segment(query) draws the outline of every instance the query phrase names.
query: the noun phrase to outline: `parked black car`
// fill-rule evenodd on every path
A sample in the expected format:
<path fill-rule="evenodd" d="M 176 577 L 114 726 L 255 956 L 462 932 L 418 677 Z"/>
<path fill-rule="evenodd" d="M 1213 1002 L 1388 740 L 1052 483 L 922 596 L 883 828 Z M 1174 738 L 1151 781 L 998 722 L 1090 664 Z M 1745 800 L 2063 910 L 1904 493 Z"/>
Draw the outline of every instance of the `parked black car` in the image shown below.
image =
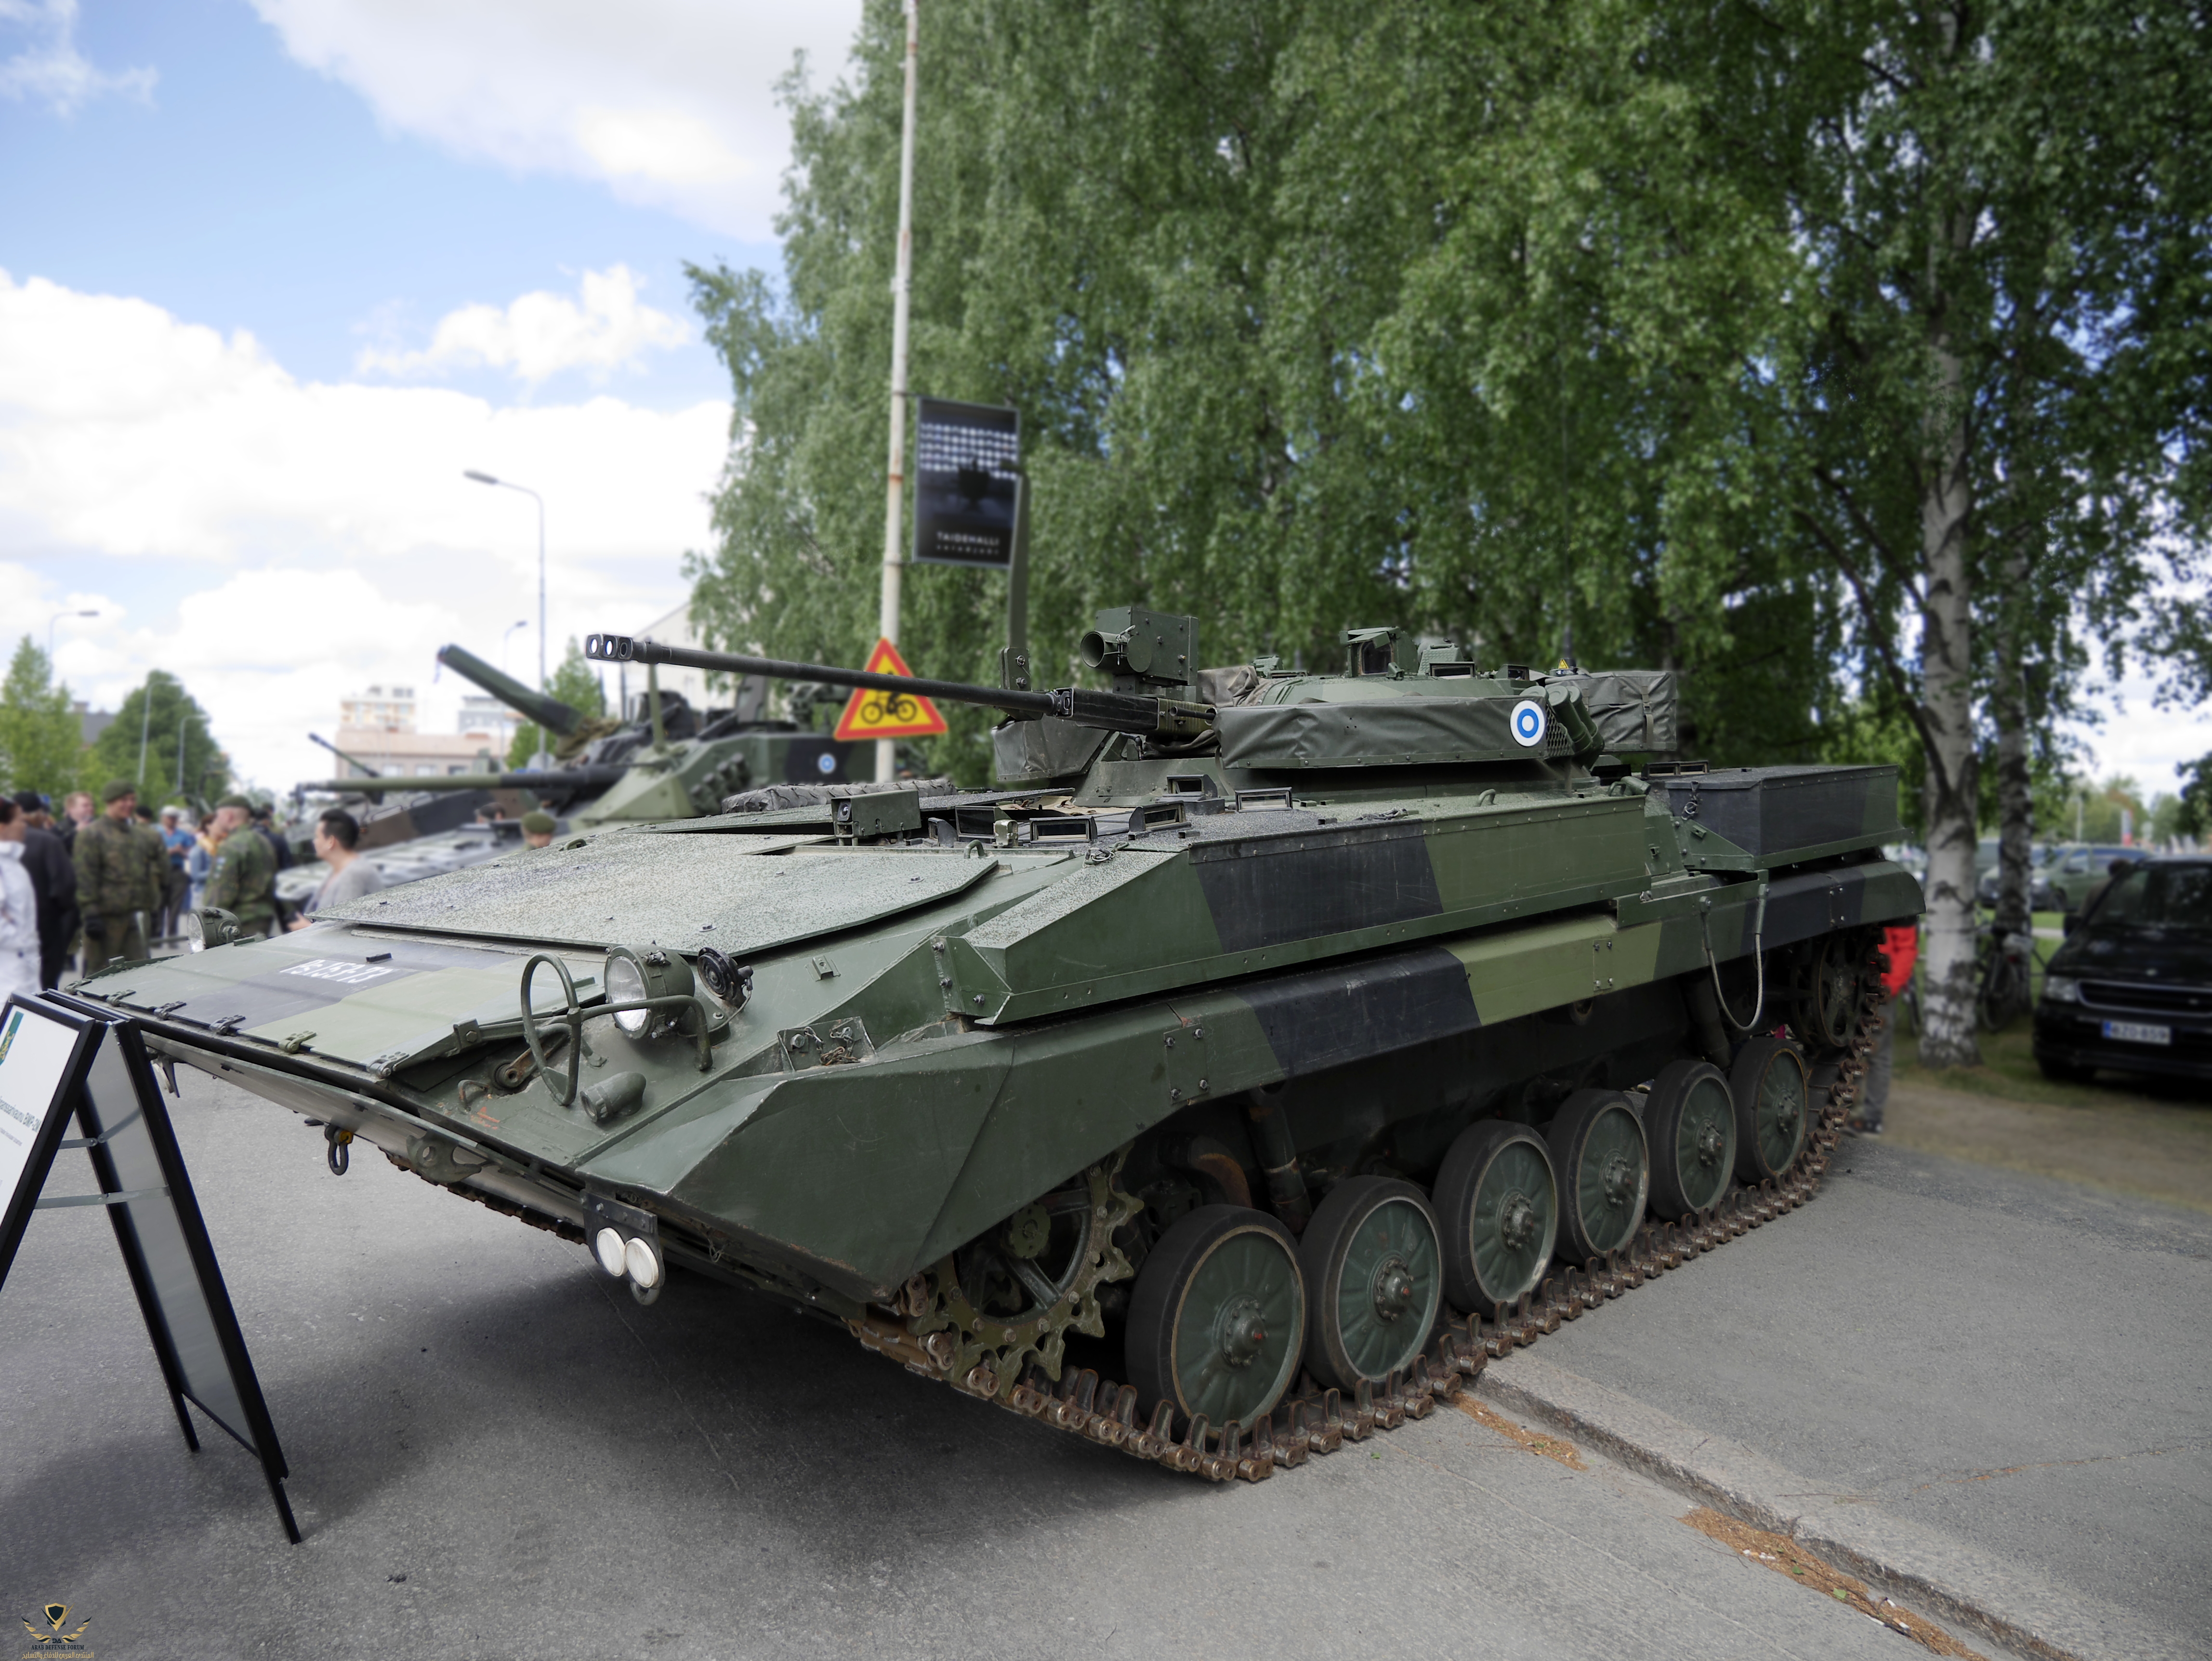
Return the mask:
<path fill-rule="evenodd" d="M 2069 917 L 2068 939 L 2050 962 L 2034 1018 L 2033 1049 L 2041 1070 L 2054 1079 L 2083 1082 L 2099 1068 L 2212 1080 L 2212 857 L 2153 857 L 2112 883 L 2079 921 Z"/>

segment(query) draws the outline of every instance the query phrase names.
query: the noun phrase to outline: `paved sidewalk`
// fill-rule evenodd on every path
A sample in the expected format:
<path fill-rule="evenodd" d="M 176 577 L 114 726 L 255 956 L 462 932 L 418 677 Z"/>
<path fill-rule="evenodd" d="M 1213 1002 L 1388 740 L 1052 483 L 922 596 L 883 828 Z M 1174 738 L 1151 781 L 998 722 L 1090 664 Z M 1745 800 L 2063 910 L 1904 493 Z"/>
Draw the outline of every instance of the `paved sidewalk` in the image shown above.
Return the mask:
<path fill-rule="evenodd" d="M 1922 1578 L 2063 1653 L 2124 1661 L 2212 1652 L 2212 1219 L 2191 1212 L 1860 1140 L 1846 1143 L 1833 1177 L 1811 1205 L 1494 1365 L 1486 1395 L 1553 1413 L 1565 1427 L 1749 1507 Z"/>

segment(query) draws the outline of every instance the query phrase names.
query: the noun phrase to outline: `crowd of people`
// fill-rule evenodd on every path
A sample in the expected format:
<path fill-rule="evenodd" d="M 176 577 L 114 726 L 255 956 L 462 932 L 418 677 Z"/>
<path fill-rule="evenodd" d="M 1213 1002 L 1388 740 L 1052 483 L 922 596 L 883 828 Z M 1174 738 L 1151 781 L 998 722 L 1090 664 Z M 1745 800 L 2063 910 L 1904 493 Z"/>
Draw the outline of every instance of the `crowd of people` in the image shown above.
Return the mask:
<path fill-rule="evenodd" d="M 274 824 L 270 808 L 239 794 L 226 797 L 202 819 L 173 805 L 156 812 L 139 802 L 135 785 L 118 779 L 102 790 L 98 806 L 88 792 L 67 794 L 58 817 L 43 795 L 28 790 L 0 799 L 0 995 L 58 986 L 65 973 L 90 971 L 112 960 L 145 958 L 156 944 L 177 940 L 186 914 L 205 906 L 226 910 L 251 934 L 305 927 L 315 911 L 358 898 L 383 886 L 381 873 L 359 853 L 360 823 L 343 809 L 326 810 L 313 826 L 313 849 L 331 873 L 300 907 L 280 907 L 275 891 L 276 873 L 294 862 L 293 849 Z"/>

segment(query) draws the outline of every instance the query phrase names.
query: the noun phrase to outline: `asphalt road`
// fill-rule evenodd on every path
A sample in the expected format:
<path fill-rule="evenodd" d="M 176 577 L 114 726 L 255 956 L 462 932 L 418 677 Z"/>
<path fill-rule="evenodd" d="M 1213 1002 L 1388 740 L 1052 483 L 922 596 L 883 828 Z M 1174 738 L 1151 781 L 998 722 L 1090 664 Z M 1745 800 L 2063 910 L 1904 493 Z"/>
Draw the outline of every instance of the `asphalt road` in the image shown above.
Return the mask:
<path fill-rule="evenodd" d="M 1750 1237 L 1756 1256 L 1728 1247 L 1547 1338 L 1530 1354 L 1719 1438 L 1728 1438 L 1808 1479 L 1801 1506 L 1853 1506 L 1919 1527 L 2010 1567 L 2018 1585 L 2079 1600 L 2092 1613 L 2066 1624 L 2094 1635 L 2099 1611 L 2111 1611 L 2112 1642 L 2084 1644 L 2083 1653 L 2212 1655 L 2212 1218 L 2198 1213 L 1862 1140 L 1844 1142 L 1836 1174 L 1813 1204 Z"/>
<path fill-rule="evenodd" d="M 198 1456 L 185 1453 L 104 1218 L 90 1208 L 39 1214 L 0 1297 L 0 1577 L 9 1622 L 49 1601 L 70 1603 L 105 1661 L 187 1657 L 726 1658 L 793 1655 L 1097 1656 L 1826 1657 L 1899 1658 L 1899 1640 L 1867 1618 L 1736 1556 L 1679 1521 L 1688 1503 L 1603 1460 L 1581 1473 L 1527 1452 L 1455 1409 L 1255 1486 L 1213 1487 L 1080 1443 L 904 1373 L 833 1330 L 748 1294 L 681 1276 L 651 1309 L 596 1276 L 579 1248 L 438 1190 L 363 1148 L 343 1180 L 323 1170 L 321 1138 L 288 1113 L 185 1071 L 177 1124 L 288 1457 L 305 1545 L 287 1546 L 249 1456 L 210 1430 Z M 90 1188 L 82 1154 L 64 1153 L 48 1192 Z M 1769 1323 L 1802 1318 L 1804 1299 L 1778 1278 Z M 1747 1254 L 1790 1232 L 1787 1223 L 1729 1250 Z"/>

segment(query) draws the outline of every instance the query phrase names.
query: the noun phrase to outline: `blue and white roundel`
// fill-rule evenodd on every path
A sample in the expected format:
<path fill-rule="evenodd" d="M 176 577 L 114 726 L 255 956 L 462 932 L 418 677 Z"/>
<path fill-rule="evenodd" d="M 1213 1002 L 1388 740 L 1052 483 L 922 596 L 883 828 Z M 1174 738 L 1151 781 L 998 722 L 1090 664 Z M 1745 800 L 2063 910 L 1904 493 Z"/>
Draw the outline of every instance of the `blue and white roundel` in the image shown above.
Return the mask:
<path fill-rule="evenodd" d="M 1509 717 L 1509 727 L 1514 740 L 1522 747 L 1534 748 L 1542 744 L 1547 731 L 1547 715 L 1543 705 L 1534 699 L 1523 699 L 1514 706 Z"/>
<path fill-rule="evenodd" d="M 836 772 L 838 764 L 838 758 L 835 752 L 826 751 L 817 755 L 817 764 L 818 771 L 825 776 Z"/>

